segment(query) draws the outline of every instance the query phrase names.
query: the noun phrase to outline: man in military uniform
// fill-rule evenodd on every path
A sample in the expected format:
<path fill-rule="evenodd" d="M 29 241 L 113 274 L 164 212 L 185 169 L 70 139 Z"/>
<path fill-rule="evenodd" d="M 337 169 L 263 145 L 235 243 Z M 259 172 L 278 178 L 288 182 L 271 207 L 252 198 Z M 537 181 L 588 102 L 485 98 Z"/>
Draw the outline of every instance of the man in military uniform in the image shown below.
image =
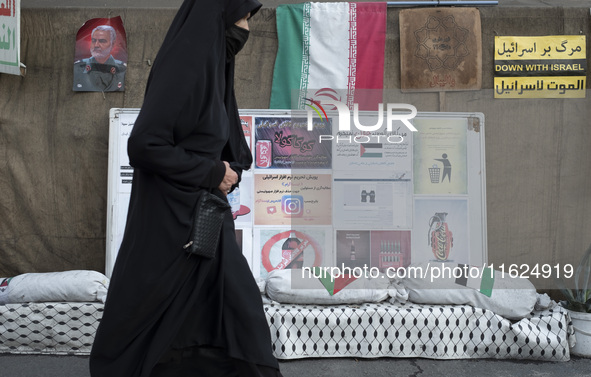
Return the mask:
<path fill-rule="evenodd" d="M 126 68 L 126 63 L 113 58 L 111 51 L 116 40 L 116 33 L 113 27 L 106 25 L 102 25 L 93 29 L 91 36 L 91 46 L 90 50 L 92 57 L 74 62 L 74 80 L 73 91 L 123 91 Z"/>

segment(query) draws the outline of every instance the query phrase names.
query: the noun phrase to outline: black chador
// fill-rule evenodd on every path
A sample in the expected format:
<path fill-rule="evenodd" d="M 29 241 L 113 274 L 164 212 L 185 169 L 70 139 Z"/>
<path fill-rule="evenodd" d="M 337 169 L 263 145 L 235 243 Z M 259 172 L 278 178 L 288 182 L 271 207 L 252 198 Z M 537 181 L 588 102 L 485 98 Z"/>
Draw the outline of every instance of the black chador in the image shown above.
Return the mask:
<path fill-rule="evenodd" d="M 238 174 L 251 166 L 252 158 L 243 134 L 234 94 L 234 58 L 226 55 L 236 53 L 236 43 L 227 43 L 227 34 L 234 24 L 249 13 L 253 15 L 261 7 L 257 0 L 185 0 L 172 23 L 150 73 L 143 104 L 128 142 L 129 160 L 134 169 L 133 184 L 125 231 L 112 276 L 104 312 L 91 353 L 90 366 L 92 377 L 207 376 L 280 376 L 277 362 L 272 353 L 270 336 L 258 288 L 237 244 L 230 210 L 226 215 L 216 258 L 209 260 L 187 255 L 183 247 L 189 237 L 193 212 L 199 189 L 210 188 L 221 197 L 226 198 L 217 188 L 224 177 L 226 167 L 222 161 L 227 161 Z"/>

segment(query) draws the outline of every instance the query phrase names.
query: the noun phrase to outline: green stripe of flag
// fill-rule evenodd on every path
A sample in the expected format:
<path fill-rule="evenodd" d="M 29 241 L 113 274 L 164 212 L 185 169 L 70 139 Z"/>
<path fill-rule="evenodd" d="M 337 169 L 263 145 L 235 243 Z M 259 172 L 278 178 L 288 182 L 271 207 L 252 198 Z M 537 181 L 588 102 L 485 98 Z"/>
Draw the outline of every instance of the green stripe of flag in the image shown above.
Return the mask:
<path fill-rule="evenodd" d="M 276 19 L 279 44 L 273 75 L 273 82 L 270 105 L 270 109 L 291 109 L 291 98 L 293 90 L 299 90 L 301 77 L 303 48 L 303 23 L 304 3 L 300 4 L 294 4 L 280 5 L 276 11 Z"/>

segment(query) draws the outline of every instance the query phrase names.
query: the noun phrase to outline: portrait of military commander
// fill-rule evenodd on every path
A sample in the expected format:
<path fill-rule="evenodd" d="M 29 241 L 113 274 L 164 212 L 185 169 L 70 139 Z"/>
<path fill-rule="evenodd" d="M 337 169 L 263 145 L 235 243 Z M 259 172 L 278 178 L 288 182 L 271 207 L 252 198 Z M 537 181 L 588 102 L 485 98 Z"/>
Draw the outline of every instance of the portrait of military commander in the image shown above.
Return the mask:
<path fill-rule="evenodd" d="M 127 66 L 125 62 L 116 59 L 110 54 L 113 48 L 117 39 L 117 34 L 114 28 L 108 25 L 100 25 L 93 29 L 91 35 L 91 42 L 90 49 L 91 57 L 85 59 L 79 60 L 74 63 L 74 76 L 73 91 L 124 91 L 124 81 Z"/>

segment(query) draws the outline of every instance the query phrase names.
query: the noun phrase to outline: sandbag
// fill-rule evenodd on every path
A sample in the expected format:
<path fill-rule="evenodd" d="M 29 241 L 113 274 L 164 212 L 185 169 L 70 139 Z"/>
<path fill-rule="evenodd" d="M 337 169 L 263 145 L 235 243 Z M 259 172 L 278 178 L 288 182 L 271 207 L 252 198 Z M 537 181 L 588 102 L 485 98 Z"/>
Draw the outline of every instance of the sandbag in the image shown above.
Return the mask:
<path fill-rule="evenodd" d="M 301 270 L 288 270 L 277 270 L 270 272 L 266 280 L 266 293 L 269 298 L 280 303 L 303 304 L 350 304 L 373 303 L 384 301 L 390 297 L 390 282 L 387 277 L 381 276 L 376 278 L 362 277 L 355 280 L 336 293 L 331 294 L 329 289 L 317 278 L 314 277 L 308 278 L 305 273 L 306 278 L 302 278 Z M 391 293 L 396 296 L 396 291 Z"/>
<path fill-rule="evenodd" d="M 411 264 L 406 270 L 406 275 L 402 282 L 405 287 L 409 292 L 409 301 L 419 304 L 447 304 L 468 305 L 489 310 L 505 318 L 517 320 L 522 319 L 532 312 L 537 301 L 537 293 L 535 287 L 527 278 L 511 278 L 507 272 L 495 271 L 491 274 L 491 269 L 473 266 L 462 265 L 455 263 L 445 263 L 433 262 L 427 263 Z"/>
<path fill-rule="evenodd" d="M 83 270 L 73 270 L 71 271 L 44 273 L 29 273 L 23 274 L 10 278 L 0 278 L 0 304 L 22 303 L 33 302 L 92 302 L 96 301 L 105 302 L 109 283 L 109 279 L 101 273 L 95 271 Z"/>

